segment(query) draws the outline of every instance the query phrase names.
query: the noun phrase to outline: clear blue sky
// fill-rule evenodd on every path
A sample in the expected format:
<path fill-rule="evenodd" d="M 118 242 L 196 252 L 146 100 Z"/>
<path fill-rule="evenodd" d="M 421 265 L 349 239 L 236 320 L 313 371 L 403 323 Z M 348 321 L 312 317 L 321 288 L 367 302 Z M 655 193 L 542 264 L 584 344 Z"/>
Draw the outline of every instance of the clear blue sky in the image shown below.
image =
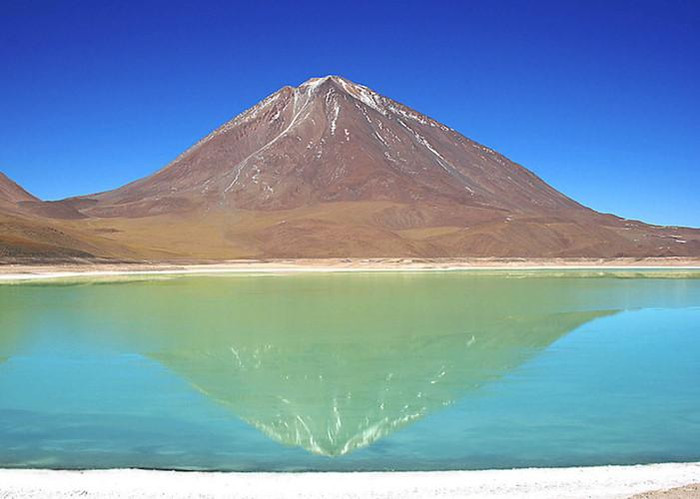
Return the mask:
<path fill-rule="evenodd" d="M 420 110 L 533 170 L 555 187 L 594 209 L 657 223 L 700 226 L 700 0 L 663 0 L 655 1 L 594 0 L 442 2 L 264 2 L 199 2 L 57 1 L 3 0 L 0 18 L 0 169 L 41 198 L 54 199 L 113 188 L 159 169 L 206 133 L 286 84 L 296 85 L 310 77 L 338 73 Z"/>

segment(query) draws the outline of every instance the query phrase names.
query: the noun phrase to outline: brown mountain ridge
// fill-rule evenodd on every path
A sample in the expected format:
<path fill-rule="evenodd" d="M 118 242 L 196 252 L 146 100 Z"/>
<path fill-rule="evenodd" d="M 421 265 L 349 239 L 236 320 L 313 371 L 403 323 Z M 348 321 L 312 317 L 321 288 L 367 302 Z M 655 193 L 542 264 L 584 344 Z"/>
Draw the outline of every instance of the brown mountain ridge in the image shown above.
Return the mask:
<path fill-rule="evenodd" d="M 0 256 L 21 253 L 17 240 L 17 221 L 61 233 L 60 241 L 49 238 L 39 229 L 20 231 L 23 238 L 91 255 L 110 258 L 213 259 L 296 257 L 587 257 L 700 256 L 700 229 L 654 226 L 592 211 L 562 194 L 527 169 L 425 115 L 340 76 L 310 79 L 297 87 L 284 87 L 203 138 L 160 171 L 112 191 L 47 203 L 39 201 L 4 176 L 0 176 Z"/>

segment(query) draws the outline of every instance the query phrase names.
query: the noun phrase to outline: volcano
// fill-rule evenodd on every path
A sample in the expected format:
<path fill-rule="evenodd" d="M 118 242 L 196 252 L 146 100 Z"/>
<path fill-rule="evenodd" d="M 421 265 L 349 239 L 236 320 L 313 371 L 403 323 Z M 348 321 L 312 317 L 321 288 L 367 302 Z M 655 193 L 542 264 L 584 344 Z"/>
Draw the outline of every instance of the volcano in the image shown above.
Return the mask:
<path fill-rule="evenodd" d="M 365 87 L 335 76 L 308 80 L 297 88 L 285 87 L 207 136 L 158 173 L 113 191 L 87 198 L 97 202 L 85 212 L 100 216 L 141 216 L 200 207 L 255 210 L 291 209 L 326 202 L 387 201 L 405 204 L 457 205 L 478 208 L 540 212 L 565 209 L 582 209 L 579 205 L 554 190 L 530 172 L 491 150 L 472 141 L 443 125 Z"/>
<path fill-rule="evenodd" d="M 337 75 L 310 79 L 297 87 L 284 87 L 204 137 L 160 171 L 115 190 L 47 204 L 23 197 L 16 189 L 8 194 L 16 206 L 25 205 L 34 215 L 61 221 L 68 230 L 85 230 L 112 244 L 109 254 L 120 251 L 146 258 L 194 258 L 213 259 L 293 257 L 593 257 L 700 256 L 700 230 L 654 226 L 594 211 L 561 194 L 529 170 L 452 129 L 400 103 Z"/>

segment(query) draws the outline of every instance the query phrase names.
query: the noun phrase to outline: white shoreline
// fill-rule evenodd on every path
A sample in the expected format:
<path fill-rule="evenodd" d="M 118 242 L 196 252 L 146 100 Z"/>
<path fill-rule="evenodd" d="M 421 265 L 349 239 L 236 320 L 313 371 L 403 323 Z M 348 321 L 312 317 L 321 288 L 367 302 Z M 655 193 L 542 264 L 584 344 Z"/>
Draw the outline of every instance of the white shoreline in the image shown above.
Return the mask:
<path fill-rule="evenodd" d="M 338 266 L 287 266 L 247 265 L 243 266 L 190 265 L 179 268 L 134 270 L 129 269 L 117 270 L 53 271 L 46 271 L 14 273 L 0 273 L 0 282 L 41 280 L 86 277 L 115 277 L 173 275 L 249 274 L 282 274 L 305 273 L 378 273 L 397 272 L 406 273 L 472 271 L 518 272 L 523 271 L 592 271 L 596 272 L 663 271 L 700 271 L 700 266 L 652 266 L 572 265 L 475 266 L 392 266 L 383 267 L 367 266 L 348 267 Z"/>
<path fill-rule="evenodd" d="M 0 497 L 42 498 L 47 497 L 95 497 L 106 498 L 145 497 L 200 498 L 205 497 L 286 498 L 379 498 L 388 499 L 489 497 L 508 498 L 625 498 L 645 492 L 682 487 L 700 482 L 700 462 L 640 465 L 563 468 L 540 468 L 504 470 L 427 472 L 297 473 L 228 473 L 157 471 L 124 469 L 79 471 L 27 470 L 0 470 Z"/>

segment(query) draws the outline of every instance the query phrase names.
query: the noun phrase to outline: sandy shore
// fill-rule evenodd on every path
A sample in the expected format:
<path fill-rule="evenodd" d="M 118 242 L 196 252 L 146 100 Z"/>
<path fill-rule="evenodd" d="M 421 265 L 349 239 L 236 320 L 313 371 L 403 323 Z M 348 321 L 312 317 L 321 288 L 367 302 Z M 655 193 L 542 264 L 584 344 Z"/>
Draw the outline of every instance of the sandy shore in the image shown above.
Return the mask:
<path fill-rule="evenodd" d="M 633 499 L 677 499 L 700 498 L 700 483 L 699 483 L 681 487 L 647 492 L 633 496 Z"/>
<path fill-rule="evenodd" d="M 663 269 L 700 271 L 700 259 L 684 258 L 657 258 L 635 259 L 630 258 L 608 259 L 401 259 L 384 258 L 378 259 L 330 259 L 319 259 L 238 260 L 222 262 L 136 262 L 132 263 L 88 262 L 53 263 L 47 262 L 0 262 L 0 279 L 5 281 L 88 276 L 101 277 L 128 275 L 250 273 L 336 272 L 427 271 L 481 270 L 610 270 L 614 269 L 637 270 Z"/>
<path fill-rule="evenodd" d="M 655 490 L 661 491 L 683 487 L 691 494 L 698 489 L 688 485 L 700 482 L 700 463 L 679 463 L 632 466 L 476 471 L 388 473 L 216 473 L 127 470 L 85 471 L 0 470 L 0 497 L 63 497 L 96 497 L 119 498 L 129 497 L 162 498 L 242 497 L 249 498 L 451 498 L 478 497 L 523 498 L 625 498 Z M 658 497 L 695 497 L 691 495 L 662 495 Z M 685 494 L 682 490 L 673 493 Z"/>

